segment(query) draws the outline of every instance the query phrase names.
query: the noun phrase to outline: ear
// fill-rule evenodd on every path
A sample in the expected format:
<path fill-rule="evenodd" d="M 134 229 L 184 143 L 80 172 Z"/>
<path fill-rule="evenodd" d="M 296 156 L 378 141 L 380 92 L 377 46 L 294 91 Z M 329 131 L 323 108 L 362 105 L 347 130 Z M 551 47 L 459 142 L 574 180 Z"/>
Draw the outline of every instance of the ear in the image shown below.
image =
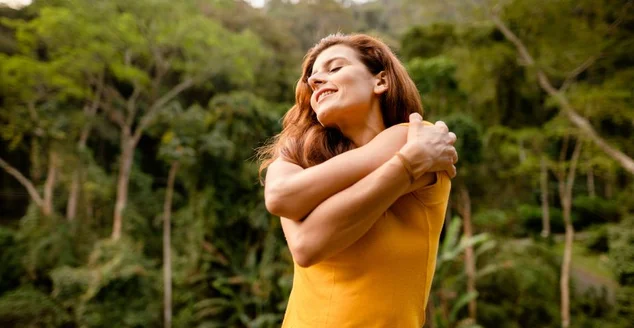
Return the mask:
<path fill-rule="evenodd" d="M 384 72 L 386 71 L 382 71 L 375 75 L 375 82 L 374 93 L 378 95 L 382 94 L 388 90 L 388 85 L 387 74 Z"/>

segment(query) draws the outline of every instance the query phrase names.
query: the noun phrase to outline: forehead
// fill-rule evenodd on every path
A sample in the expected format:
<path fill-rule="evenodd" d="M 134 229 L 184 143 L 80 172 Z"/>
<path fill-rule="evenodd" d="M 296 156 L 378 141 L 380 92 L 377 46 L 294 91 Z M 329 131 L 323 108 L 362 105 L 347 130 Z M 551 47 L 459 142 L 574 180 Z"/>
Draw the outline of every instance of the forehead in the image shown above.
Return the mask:
<path fill-rule="evenodd" d="M 330 47 L 322 51 L 317 57 L 313 65 L 312 70 L 314 71 L 318 69 L 322 66 L 328 61 L 333 58 L 342 57 L 353 63 L 355 62 L 359 62 L 358 56 L 356 50 L 348 46 L 339 44 Z"/>

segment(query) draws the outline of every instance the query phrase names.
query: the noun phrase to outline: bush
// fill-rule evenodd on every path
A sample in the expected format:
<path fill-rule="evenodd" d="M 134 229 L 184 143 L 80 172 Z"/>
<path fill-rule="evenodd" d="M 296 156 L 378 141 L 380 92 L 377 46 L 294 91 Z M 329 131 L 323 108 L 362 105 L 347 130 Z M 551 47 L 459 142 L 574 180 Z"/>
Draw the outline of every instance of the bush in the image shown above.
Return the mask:
<path fill-rule="evenodd" d="M 160 285 L 159 272 L 155 269 L 154 264 L 143 255 L 141 246 L 126 239 L 116 241 L 110 240 L 97 241 L 86 265 L 75 268 L 64 266 L 52 270 L 51 275 L 54 287 L 53 296 L 72 312 L 79 326 L 94 327 L 152 327 L 159 326 L 161 309 Z"/>
<path fill-rule="evenodd" d="M 609 258 L 620 286 L 616 294 L 616 308 L 620 317 L 627 319 L 630 322 L 634 322 L 634 216 L 629 216 L 617 225 L 609 229 Z"/>
<path fill-rule="evenodd" d="M 523 234 L 530 235 L 539 235 L 542 230 L 542 211 L 541 207 L 527 204 L 523 204 L 518 207 L 518 213 L 521 224 Z M 562 210 L 550 207 L 550 221 L 551 233 L 564 233 L 565 231 Z M 575 218 L 573 214 L 572 218 L 574 226 Z"/>
<path fill-rule="evenodd" d="M 619 207 L 616 201 L 603 199 L 598 197 L 580 196 L 574 198 L 573 203 L 572 210 L 576 217 L 575 224 L 575 229 L 583 229 L 591 225 L 612 222 L 618 222 L 621 218 L 619 211 Z"/>
<path fill-rule="evenodd" d="M 0 227 L 0 263 L 3 265 L 0 265 L 0 296 L 5 292 L 16 288 L 20 283 L 20 278 L 24 272 L 23 267 L 20 262 L 20 255 L 21 253 L 15 239 L 15 232 L 4 227 Z"/>
<path fill-rule="evenodd" d="M 558 286 L 559 276 L 559 268 L 558 259 L 554 252 L 544 246 L 530 242 L 508 241 L 500 242 L 500 251 L 489 258 L 482 258 L 483 262 L 477 266 L 484 266 L 489 263 L 501 266 L 500 270 L 478 278 L 477 287 L 480 294 L 478 298 L 478 323 L 484 327 L 556 327 L 559 319 L 559 289 L 552 286 Z"/>
<path fill-rule="evenodd" d="M 512 223 L 509 216 L 503 211 L 498 209 L 486 209 L 475 214 L 473 221 L 474 225 L 479 229 L 477 230 L 485 231 L 493 233 L 504 233 L 510 231 L 516 231 L 515 227 Z"/>
<path fill-rule="evenodd" d="M 592 252 L 597 253 L 607 253 L 609 249 L 608 240 L 608 225 L 604 225 L 596 226 L 591 228 L 586 231 L 587 237 L 583 242 L 585 247 Z"/>
<path fill-rule="evenodd" d="M 609 256 L 617 278 L 620 284 L 626 286 L 634 286 L 634 216 L 630 216 L 622 222 L 609 229 Z"/>
<path fill-rule="evenodd" d="M 489 264 L 498 265 L 500 269 L 478 277 L 477 288 L 479 293 L 478 302 L 478 323 L 483 327 L 561 327 L 559 277 L 560 279 L 560 258 L 551 247 L 530 240 L 521 242 L 509 240 L 500 243 L 499 252 L 486 254 L 487 256 L 481 256 L 478 266 L 483 267 Z M 575 291 L 575 280 L 571 284 L 571 327 L 599 327 L 622 328 L 629 327 L 626 320 L 622 319 L 624 312 L 619 313 L 609 301 L 607 291 L 590 289 L 582 293 Z M 621 310 L 633 304 L 634 288 L 630 291 L 622 290 Z"/>
<path fill-rule="evenodd" d="M 29 286 L 25 286 L 7 293 L 0 299 L 0 326 L 5 327 L 58 327 L 63 325 L 69 319 L 66 313 L 47 295 Z"/>

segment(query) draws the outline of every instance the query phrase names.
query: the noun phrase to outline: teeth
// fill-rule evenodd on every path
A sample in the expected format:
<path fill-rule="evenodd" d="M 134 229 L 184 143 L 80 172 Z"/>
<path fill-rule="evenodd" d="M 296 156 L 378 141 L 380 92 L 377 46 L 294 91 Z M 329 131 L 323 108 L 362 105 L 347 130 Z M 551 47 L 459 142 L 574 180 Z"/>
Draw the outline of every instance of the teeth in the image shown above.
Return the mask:
<path fill-rule="evenodd" d="M 323 92 L 320 96 L 320 99 L 325 96 L 335 93 L 335 91 L 329 91 L 331 90 Z"/>

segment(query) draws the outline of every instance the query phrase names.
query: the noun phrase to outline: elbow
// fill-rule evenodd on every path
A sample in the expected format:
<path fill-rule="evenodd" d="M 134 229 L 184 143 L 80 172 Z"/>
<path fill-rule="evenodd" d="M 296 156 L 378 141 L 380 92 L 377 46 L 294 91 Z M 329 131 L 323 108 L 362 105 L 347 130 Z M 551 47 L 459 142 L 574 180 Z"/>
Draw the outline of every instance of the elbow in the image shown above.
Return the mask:
<path fill-rule="evenodd" d="M 265 206 L 267 210 L 272 214 L 278 216 L 284 217 L 284 202 L 280 192 L 281 188 L 276 184 L 271 185 L 265 185 L 265 192 L 264 196 L 265 200 Z"/>
<path fill-rule="evenodd" d="M 289 248 L 291 252 L 294 262 L 299 266 L 303 268 L 307 268 L 319 263 L 318 256 L 317 252 L 313 249 L 305 242 L 298 240 L 294 242 L 289 244 Z"/>
<path fill-rule="evenodd" d="M 281 213 L 283 212 L 283 208 L 282 203 L 279 198 L 274 195 L 272 195 L 265 193 L 265 206 L 268 212 L 274 215 L 279 216 L 283 216 Z"/>
<path fill-rule="evenodd" d="M 292 206 L 293 202 L 289 201 L 289 197 L 284 193 L 283 187 L 277 185 L 273 185 L 275 186 L 265 187 L 265 192 L 264 197 L 266 210 L 273 215 L 289 219 L 295 221 L 300 221 L 304 218 L 297 214 L 299 210 L 297 206 Z"/>
<path fill-rule="evenodd" d="M 308 254 L 296 252 L 294 252 L 293 255 L 293 259 L 297 265 L 303 268 L 308 268 L 318 263 L 318 262 L 315 258 L 315 256 L 312 256 Z"/>

